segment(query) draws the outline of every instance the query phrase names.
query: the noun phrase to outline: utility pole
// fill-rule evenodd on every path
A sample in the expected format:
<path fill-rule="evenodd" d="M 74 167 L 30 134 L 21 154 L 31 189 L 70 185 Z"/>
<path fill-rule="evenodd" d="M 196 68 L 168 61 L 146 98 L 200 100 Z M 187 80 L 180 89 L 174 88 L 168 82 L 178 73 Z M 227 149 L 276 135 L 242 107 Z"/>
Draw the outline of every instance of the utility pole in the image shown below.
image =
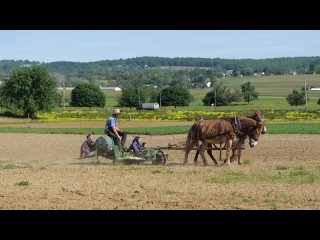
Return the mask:
<path fill-rule="evenodd" d="M 214 90 L 214 106 L 216 109 L 216 84 L 213 84 Z"/>
<path fill-rule="evenodd" d="M 161 89 L 160 91 L 160 109 L 161 107 Z"/>
<path fill-rule="evenodd" d="M 216 86 L 214 90 L 215 90 L 214 100 L 215 102 L 215 109 L 216 107 Z"/>
<path fill-rule="evenodd" d="M 305 99 L 306 109 L 307 107 L 307 89 L 306 78 L 305 80 Z"/>
<path fill-rule="evenodd" d="M 138 87 L 138 93 L 139 103 L 139 107 L 140 105 L 140 92 Z"/>
<path fill-rule="evenodd" d="M 63 91 L 63 106 L 65 112 L 65 97 L 66 93 L 65 95 L 66 87 L 65 81 L 62 83 L 64 84 Z"/>

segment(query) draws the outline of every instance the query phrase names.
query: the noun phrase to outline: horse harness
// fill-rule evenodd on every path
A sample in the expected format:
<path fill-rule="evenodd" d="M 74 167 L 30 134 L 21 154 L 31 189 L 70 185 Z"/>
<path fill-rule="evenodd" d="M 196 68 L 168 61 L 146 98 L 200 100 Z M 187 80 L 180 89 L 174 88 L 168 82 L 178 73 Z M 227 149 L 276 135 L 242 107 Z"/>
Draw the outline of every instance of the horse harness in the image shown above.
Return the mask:
<path fill-rule="evenodd" d="M 212 137 L 209 138 L 213 138 L 220 137 L 226 134 L 225 133 L 224 131 L 223 133 L 223 129 L 224 121 L 230 122 L 233 128 L 233 131 L 239 139 L 243 139 L 243 141 L 246 137 L 246 133 L 245 135 L 243 131 L 241 131 L 241 123 L 239 117 L 233 116 L 235 117 L 229 118 L 224 118 L 220 121 L 219 126 L 218 134 L 217 134 Z M 202 121 L 203 119 L 199 120 Z"/>
<path fill-rule="evenodd" d="M 241 130 L 241 123 L 239 117 L 238 117 L 235 115 L 234 117 L 230 118 L 230 121 L 233 127 L 233 130 L 236 135 L 239 139 L 238 142 L 233 148 L 239 149 L 244 142 L 247 137 L 247 135 L 242 131 Z"/>

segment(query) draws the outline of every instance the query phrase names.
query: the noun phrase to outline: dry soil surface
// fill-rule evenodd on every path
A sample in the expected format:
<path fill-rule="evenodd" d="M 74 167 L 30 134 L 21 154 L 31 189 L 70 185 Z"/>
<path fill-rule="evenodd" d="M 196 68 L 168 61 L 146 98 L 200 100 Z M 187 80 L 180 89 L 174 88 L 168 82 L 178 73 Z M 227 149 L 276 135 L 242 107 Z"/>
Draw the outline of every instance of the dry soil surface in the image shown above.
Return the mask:
<path fill-rule="evenodd" d="M 103 163 L 97 164 L 95 158 L 79 159 L 79 148 L 85 137 L 80 135 L 28 134 L 0 134 L 2 140 L 0 160 L 0 209 L 320 209 L 320 183 L 319 179 L 320 171 L 320 135 L 263 135 L 255 148 L 251 148 L 247 145 L 242 157 L 244 164 L 239 166 L 235 161 L 228 167 L 221 164 L 215 167 L 209 159 L 210 166 L 204 167 L 200 158 L 198 166 L 194 166 L 192 159 L 194 155 L 194 150 L 189 157 L 189 161 L 186 166 L 182 165 L 184 154 L 182 150 L 166 150 L 170 158 L 165 166 L 156 166 L 149 163 L 125 165 L 120 162 L 109 164 Z M 186 134 L 170 136 L 142 136 L 144 141 L 148 142 L 149 147 L 166 146 L 170 143 L 176 143 L 185 141 Z M 127 143 L 131 142 L 134 136 L 129 134 Z M 218 157 L 218 152 L 214 152 L 214 156 Z"/>

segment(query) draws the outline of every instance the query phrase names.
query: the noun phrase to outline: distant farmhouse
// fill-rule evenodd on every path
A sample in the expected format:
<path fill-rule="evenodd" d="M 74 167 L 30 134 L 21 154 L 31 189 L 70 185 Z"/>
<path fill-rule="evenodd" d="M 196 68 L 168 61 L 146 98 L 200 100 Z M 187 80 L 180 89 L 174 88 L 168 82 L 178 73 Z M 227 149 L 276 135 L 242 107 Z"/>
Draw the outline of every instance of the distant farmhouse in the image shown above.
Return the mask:
<path fill-rule="evenodd" d="M 117 87 L 102 87 L 100 84 L 100 89 L 103 90 L 108 90 L 121 91 L 121 88 Z"/>
<path fill-rule="evenodd" d="M 121 91 L 121 88 L 117 87 L 104 87 L 100 86 L 99 88 L 102 90 L 108 90 Z M 65 90 L 72 90 L 76 87 L 66 87 Z M 57 90 L 64 90 L 64 87 L 56 87 Z"/>
<path fill-rule="evenodd" d="M 57 90 L 65 90 L 63 89 L 68 90 L 72 90 L 76 87 L 64 87 L 66 88 L 62 87 L 56 87 Z"/>

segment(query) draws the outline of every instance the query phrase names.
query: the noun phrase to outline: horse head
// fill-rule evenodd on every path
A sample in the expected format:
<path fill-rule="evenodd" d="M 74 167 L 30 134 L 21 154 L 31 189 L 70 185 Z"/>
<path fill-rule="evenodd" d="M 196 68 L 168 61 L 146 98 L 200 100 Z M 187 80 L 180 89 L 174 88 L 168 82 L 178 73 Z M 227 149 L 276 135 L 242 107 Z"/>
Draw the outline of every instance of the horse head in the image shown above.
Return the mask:
<path fill-rule="evenodd" d="M 251 118 L 241 117 L 240 120 L 241 125 L 241 129 L 244 133 L 246 135 L 249 137 L 249 143 L 250 147 L 255 147 L 257 144 L 260 136 L 264 130 L 265 126 L 264 125 L 264 121 L 258 121 Z"/>
<path fill-rule="evenodd" d="M 265 120 L 261 112 L 259 111 L 261 110 L 255 110 L 255 111 L 253 116 L 249 116 L 249 118 L 251 118 L 263 124 L 263 127 L 259 128 L 261 129 L 261 134 L 263 134 L 267 133 L 267 129 L 265 125 Z"/>

